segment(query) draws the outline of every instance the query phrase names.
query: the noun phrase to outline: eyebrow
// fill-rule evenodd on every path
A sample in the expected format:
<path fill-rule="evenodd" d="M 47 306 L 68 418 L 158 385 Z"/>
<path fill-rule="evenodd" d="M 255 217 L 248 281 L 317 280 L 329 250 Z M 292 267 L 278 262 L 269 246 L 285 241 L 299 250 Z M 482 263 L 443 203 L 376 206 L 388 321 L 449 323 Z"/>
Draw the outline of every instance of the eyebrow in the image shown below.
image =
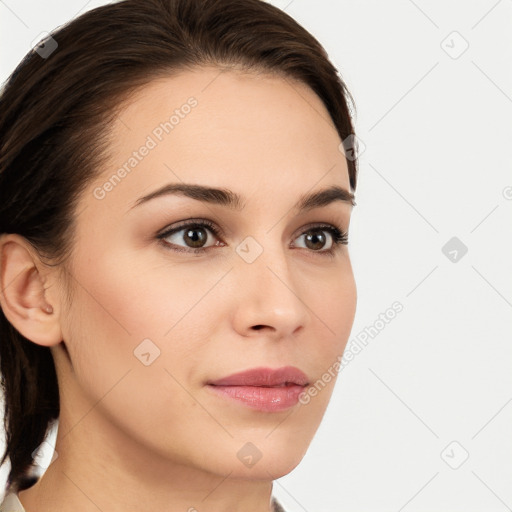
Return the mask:
<path fill-rule="evenodd" d="M 240 211 L 246 206 L 242 196 L 228 189 L 222 188 L 215 188 L 196 184 L 176 183 L 170 183 L 138 199 L 130 209 L 134 208 L 153 199 L 168 195 L 181 195 L 207 203 L 223 206 L 236 211 Z M 326 206 L 336 201 L 340 201 L 355 206 L 355 195 L 344 188 L 335 185 L 301 196 L 293 208 L 299 212 L 303 212 L 316 208 Z"/>

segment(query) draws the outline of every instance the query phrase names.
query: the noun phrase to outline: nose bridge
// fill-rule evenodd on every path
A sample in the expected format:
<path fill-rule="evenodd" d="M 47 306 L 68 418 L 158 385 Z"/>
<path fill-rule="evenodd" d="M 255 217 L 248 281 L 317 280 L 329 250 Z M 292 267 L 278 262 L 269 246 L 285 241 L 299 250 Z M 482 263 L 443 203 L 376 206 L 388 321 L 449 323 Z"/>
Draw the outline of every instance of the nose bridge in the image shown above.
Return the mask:
<path fill-rule="evenodd" d="M 288 258 L 286 253 L 287 249 L 282 246 L 281 240 L 276 238 L 277 234 L 267 236 L 262 231 L 256 235 L 257 239 L 253 236 L 248 236 L 237 246 L 236 251 L 241 261 L 236 262 L 245 276 L 249 276 L 254 281 L 253 284 L 265 285 L 266 288 L 281 288 L 294 287 L 290 271 Z"/>
<path fill-rule="evenodd" d="M 273 236 L 256 235 L 262 242 L 251 236 L 246 237 L 236 248 L 237 258 L 235 265 L 243 290 L 238 308 L 244 318 L 245 327 L 252 327 L 248 324 L 269 326 L 279 330 L 294 330 L 307 322 L 307 309 L 301 297 L 289 264 L 289 259 L 287 252 L 276 232 Z"/>

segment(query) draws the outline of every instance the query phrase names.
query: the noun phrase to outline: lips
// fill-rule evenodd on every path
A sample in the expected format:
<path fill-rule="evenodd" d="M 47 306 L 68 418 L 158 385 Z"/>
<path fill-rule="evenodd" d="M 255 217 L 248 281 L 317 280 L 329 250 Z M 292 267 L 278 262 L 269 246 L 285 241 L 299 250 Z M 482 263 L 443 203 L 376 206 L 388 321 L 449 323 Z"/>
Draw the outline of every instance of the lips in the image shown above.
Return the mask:
<path fill-rule="evenodd" d="M 213 381 L 209 381 L 207 384 L 215 386 L 248 386 L 267 387 L 302 386 L 308 385 L 308 378 L 306 374 L 297 368 L 292 366 L 286 366 L 276 369 L 264 368 L 262 367 L 236 373 L 226 377 Z"/>
<path fill-rule="evenodd" d="M 213 381 L 208 382 L 206 388 L 215 395 L 229 401 L 263 412 L 274 413 L 286 410 L 297 404 L 300 395 L 309 383 L 306 374 L 294 366 L 287 366 L 278 369 L 262 368 L 256 368 L 238 373 Z"/>

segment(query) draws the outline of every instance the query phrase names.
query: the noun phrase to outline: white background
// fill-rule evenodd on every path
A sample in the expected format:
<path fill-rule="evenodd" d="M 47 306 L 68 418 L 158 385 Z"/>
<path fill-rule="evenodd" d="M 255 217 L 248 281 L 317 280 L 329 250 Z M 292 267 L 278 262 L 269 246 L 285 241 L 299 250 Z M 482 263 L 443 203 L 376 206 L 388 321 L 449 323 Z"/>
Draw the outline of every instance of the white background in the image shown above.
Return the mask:
<path fill-rule="evenodd" d="M 358 308 L 350 342 L 398 300 L 405 309 L 377 333 L 341 372 L 325 418 L 305 458 L 293 472 L 275 482 L 273 491 L 289 512 L 512 511 L 512 199 L 512 176 L 509 150 L 512 139 L 512 0 L 448 1 L 279 0 L 271 2 L 286 11 L 321 41 L 354 96 L 357 108 L 356 131 L 365 148 L 360 157 L 360 172 L 350 232 L 350 251 L 358 288 Z M 5 80 L 40 33 L 51 30 L 79 14 L 107 2 L 1 0 L 0 5 L 1 81 Z M 469 249 L 464 256 L 460 250 L 446 257 L 441 248 L 454 237 Z"/>

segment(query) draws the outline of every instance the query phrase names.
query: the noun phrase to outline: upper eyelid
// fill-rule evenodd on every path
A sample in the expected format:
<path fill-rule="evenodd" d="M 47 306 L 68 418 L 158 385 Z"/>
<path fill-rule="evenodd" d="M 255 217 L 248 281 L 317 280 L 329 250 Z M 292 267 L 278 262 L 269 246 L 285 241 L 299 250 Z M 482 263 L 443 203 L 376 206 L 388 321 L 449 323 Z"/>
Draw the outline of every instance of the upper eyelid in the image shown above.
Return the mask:
<path fill-rule="evenodd" d="M 160 230 L 157 234 L 157 237 L 168 236 L 173 233 L 178 232 L 192 225 L 196 226 L 203 226 L 210 230 L 215 234 L 215 232 L 222 236 L 226 236 L 225 232 L 215 222 L 211 221 L 207 221 L 207 219 L 192 219 L 181 222 L 176 226 L 169 225 Z M 208 224 L 212 223 L 213 227 Z"/>

